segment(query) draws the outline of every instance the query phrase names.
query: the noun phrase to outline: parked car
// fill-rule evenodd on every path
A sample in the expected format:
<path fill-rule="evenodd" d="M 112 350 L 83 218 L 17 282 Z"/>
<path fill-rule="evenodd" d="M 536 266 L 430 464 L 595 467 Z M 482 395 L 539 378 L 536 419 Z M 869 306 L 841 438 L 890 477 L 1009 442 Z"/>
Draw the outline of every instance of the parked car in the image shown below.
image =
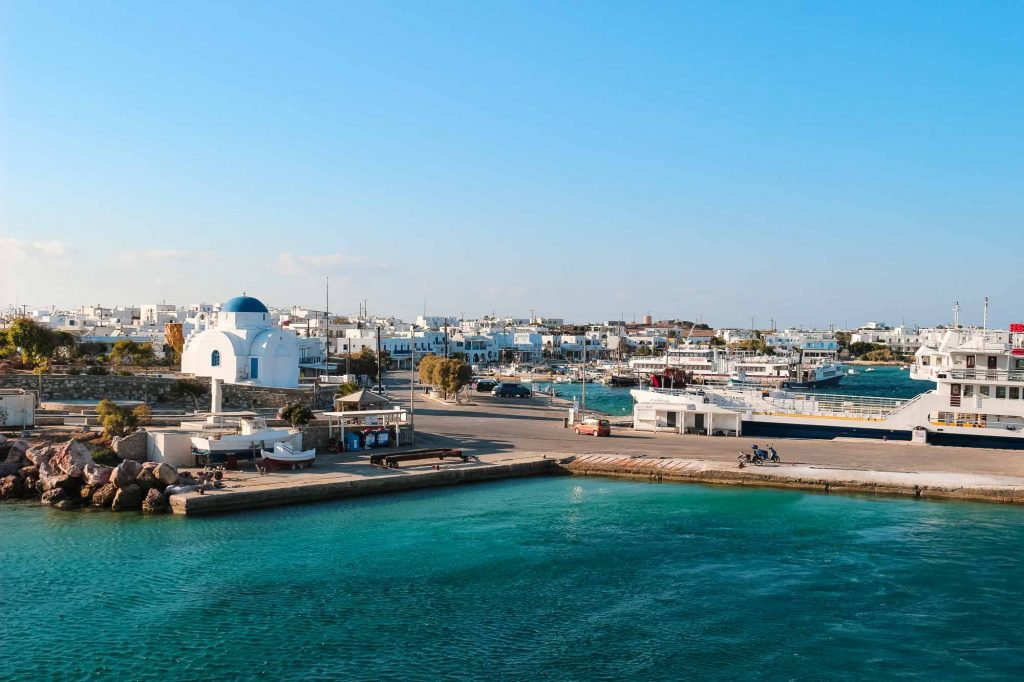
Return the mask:
<path fill-rule="evenodd" d="M 499 384 L 498 382 L 493 380 L 481 379 L 476 382 L 475 391 L 483 393 L 488 393 L 493 391 Z"/>
<path fill-rule="evenodd" d="M 492 390 L 492 395 L 498 397 L 510 397 L 527 398 L 532 395 L 532 390 L 520 384 L 510 383 L 501 383 Z"/>
<path fill-rule="evenodd" d="M 607 436 L 611 436 L 610 422 L 606 419 L 601 419 L 587 418 L 582 423 L 575 425 L 574 430 L 577 435 Z"/>

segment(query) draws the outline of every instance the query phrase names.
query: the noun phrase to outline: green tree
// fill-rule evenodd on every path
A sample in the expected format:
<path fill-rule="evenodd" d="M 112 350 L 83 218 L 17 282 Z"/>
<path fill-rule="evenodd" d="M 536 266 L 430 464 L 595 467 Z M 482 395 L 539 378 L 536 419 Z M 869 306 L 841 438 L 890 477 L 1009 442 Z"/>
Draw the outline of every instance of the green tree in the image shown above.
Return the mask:
<path fill-rule="evenodd" d="M 419 372 L 421 382 L 429 384 L 435 388 L 441 395 L 443 399 L 453 396 L 457 397 L 460 390 L 472 381 L 472 368 L 468 364 L 461 360 L 453 358 L 443 358 L 432 355 L 427 355 L 420 361 Z"/>
<path fill-rule="evenodd" d="M 286 405 L 279 410 L 278 417 L 287 421 L 292 427 L 301 428 L 313 420 L 313 413 L 311 409 L 303 403 L 298 402 Z"/>
<path fill-rule="evenodd" d="M 837 331 L 834 335 L 835 340 L 837 341 L 840 349 L 841 350 L 849 348 L 851 343 L 852 338 L 852 334 L 848 332 L 841 331 Z"/>
<path fill-rule="evenodd" d="M 7 338 L 7 342 L 20 357 L 23 364 L 32 365 L 40 363 L 45 359 L 50 358 L 58 345 L 58 334 L 28 318 L 16 318 L 4 332 Z"/>

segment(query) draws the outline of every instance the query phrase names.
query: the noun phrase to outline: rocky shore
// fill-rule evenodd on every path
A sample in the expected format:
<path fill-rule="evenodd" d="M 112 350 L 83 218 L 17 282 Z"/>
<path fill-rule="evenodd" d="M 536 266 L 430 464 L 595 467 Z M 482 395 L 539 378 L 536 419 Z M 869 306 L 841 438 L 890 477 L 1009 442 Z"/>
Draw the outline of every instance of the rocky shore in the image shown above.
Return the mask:
<path fill-rule="evenodd" d="M 89 508 L 117 511 L 138 511 L 155 514 L 168 512 L 170 495 L 199 489 L 203 485 L 188 474 L 179 473 L 175 467 L 162 463 L 141 463 L 127 459 L 114 466 L 107 466 L 96 463 L 88 446 L 79 440 L 72 439 L 58 445 L 7 439 L 0 435 L 0 500 L 19 499 L 37 499 L 43 504 L 62 510 Z"/>

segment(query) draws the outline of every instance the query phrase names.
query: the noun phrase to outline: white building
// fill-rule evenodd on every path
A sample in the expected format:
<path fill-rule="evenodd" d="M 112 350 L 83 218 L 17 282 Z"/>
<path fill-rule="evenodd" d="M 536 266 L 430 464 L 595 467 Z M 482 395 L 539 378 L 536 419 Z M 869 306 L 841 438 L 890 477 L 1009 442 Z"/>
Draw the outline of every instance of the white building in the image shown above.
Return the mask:
<path fill-rule="evenodd" d="M 266 306 L 257 299 L 243 295 L 229 300 L 219 309 L 215 325 L 198 329 L 186 338 L 182 358 L 182 371 L 196 375 L 216 378 L 231 384 L 243 383 L 277 387 L 298 387 L 300 354 L 299 342 L 294 332 L 276 327 Z"/>

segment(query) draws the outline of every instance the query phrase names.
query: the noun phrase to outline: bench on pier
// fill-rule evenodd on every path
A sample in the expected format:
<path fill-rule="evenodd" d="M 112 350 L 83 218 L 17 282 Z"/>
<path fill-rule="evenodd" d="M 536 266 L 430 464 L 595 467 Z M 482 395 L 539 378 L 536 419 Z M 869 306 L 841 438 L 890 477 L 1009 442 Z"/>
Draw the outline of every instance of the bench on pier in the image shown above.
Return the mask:
<path fill-rule="evenodd" d="M 370 456 L 371 465 L 384 466 L 391 468 L 398 468 L 400 462 L 437 459 L 442 461 L 446 458 L 457 458 L 464 462 L 470 459 L 462 450 L 447 448 L 435 448 L 410 451 L 398 454 L 374 454 Z"/>

